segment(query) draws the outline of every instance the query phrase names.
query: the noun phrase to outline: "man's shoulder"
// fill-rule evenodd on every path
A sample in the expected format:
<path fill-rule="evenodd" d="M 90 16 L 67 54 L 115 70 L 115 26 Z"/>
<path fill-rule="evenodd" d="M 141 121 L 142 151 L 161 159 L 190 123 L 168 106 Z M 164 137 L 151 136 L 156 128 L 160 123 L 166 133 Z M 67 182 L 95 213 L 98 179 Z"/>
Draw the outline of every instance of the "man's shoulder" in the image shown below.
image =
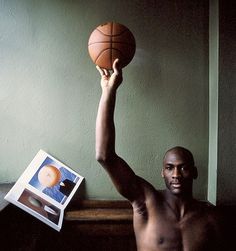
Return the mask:
<path fill-rule="evenodd" d="M 215 210 L 216 208 L 216 206 L 215 206 L 211 203 L 207 201 L 203 200 L 194 200 L 196 204 L 196 206 L 197 204 L 199 208 L 207 209 L 211 210 Z"/>
<path fill-rule="evenodd" d="M 193 205 L 193 209 L 198 216 L 201 217 L 201 216 L 205 219 L 210 222 L 216 222 L 220 220 L 221 218 L 221 214 L 217 206 L 214 205 L 207 201 L 195 201 L 195 203 Z"/>
<path fill-rule="evenodd" d="M 196 201 L 197 208 L 204 210 L 206 210 L 208 212 L 216 212 L 218 211 L 218 207 L 207 201 L 198 200 L 194 200 Z"/>

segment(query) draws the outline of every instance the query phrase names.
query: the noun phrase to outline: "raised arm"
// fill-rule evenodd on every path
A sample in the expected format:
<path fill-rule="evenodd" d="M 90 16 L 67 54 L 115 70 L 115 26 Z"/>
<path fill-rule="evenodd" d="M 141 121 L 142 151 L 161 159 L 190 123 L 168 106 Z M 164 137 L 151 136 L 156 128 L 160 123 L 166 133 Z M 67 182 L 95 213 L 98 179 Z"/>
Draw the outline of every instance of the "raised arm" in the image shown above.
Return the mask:
<path fill-rule="evenodd" d="M 113 66 L 113 70 L 114 71 L 110 72 L 97 66 L 98 71 L 100 72 L 101 78 L 102 95 L 99 104 L 96 123 L 96 158 L 99 162 L 105 169 L 108 173 L 112 180 L 118 192 L 132 202 L 142 197 L 143 192 L 138 178 L 132 170 L 125 161 L 116 154 L 115 147 L 115 135 L 114 114 L 116 99 L 116 93 L 118 88 L 122 82 L 122 71 L 119 67 L 118 60 L 115 60 Z"/>

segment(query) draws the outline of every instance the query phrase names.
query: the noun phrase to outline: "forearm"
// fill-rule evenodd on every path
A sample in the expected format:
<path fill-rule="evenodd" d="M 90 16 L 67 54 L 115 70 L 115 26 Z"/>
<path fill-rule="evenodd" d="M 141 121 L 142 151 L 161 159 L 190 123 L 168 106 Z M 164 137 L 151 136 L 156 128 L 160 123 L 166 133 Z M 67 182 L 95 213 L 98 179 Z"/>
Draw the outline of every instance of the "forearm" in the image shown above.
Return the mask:
<path fill-rule="evenodd" d="M 112 90 L 108 88 L 108 89 L 103 89 L 101 98 L 99 104 L 96 123 L 96 159 L 101 162 L 106 162 L 110 159 L 115 156 L 115 132 L 114 117 L 114 113 L 116 98 L 116 90 Z"/>

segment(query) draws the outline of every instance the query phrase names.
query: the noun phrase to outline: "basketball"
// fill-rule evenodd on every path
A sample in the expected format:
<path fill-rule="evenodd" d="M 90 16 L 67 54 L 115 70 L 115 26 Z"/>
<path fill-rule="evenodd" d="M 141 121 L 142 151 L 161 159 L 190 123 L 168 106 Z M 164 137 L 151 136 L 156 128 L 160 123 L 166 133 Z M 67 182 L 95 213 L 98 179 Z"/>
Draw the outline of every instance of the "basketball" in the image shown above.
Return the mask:
<path fill-rule="evenodd" d="M 88 48 L 89 54 L 91 58 L 94 63 L 102 68 L 108 69 L 112 69 L 113 62 L 117 58 L 119 58 L 119 66 L 122 68 L 128 65 L 134 57 L 136 46 L 134 37 L 130 30 L 125 26 L 121 24 L 113 22 L 108 22 L 97 27 L 91 34 L 89 38 L 88 44 Z"/>

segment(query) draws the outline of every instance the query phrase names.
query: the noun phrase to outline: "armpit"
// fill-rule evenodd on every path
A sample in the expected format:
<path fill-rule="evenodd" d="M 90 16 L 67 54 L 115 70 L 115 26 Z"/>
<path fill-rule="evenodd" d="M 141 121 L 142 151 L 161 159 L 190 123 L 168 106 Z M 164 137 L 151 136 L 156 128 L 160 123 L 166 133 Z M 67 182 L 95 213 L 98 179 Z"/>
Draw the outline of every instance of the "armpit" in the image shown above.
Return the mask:
<path fill-rule="evenodd" d="M 137 202 L 133 203 L 133 208 L 134 214 L 137 214 L 146 219 L 148 215 L 148 212 L 147 207 L 145 202 Z"/>

